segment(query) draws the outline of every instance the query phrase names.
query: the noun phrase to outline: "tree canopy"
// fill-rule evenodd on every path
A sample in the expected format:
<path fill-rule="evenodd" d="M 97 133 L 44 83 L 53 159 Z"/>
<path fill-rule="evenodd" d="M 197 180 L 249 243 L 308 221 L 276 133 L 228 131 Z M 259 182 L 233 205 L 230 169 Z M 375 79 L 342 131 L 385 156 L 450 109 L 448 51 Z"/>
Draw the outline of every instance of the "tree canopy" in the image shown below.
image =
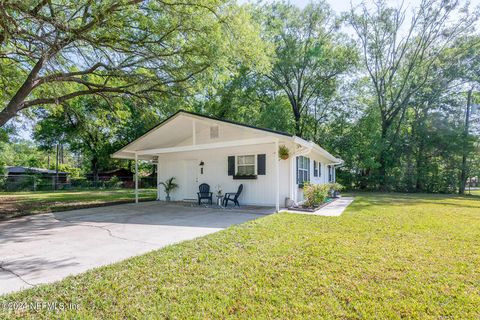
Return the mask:
<path fill-rule="evenodd" d="M 35 106 L 59 104 L 77 97 L 95 95 L 104 97 L 117 96 L 131 96 L 139 98 L 153 98 L 159 95 L 182 95 L 194 89 L 195 80 L 209 76 L 216 76 L 238 63 L 263 67 L 268 63 L 262 56 L 267 51 L 260 41 L 245 12 L 223 0 L 165 1 L 117 0 L 99 1 L 81 0 L 44 1 L 3 1 L 0 15 L 0 80 L 2 84 L 0 95 L 0 126 L 4 125 L 20 111 Z"/>
<path fill-rule="evenodd" d="M 58 144 L 64 146 L 69 154 L 78 158 L 82 172 L 93 172 L 129 164 L 112 160 L 108 155 L 124 142 L 132 140 L 180 108 L 263 127 L 286 131 L 318 143 L 345 161 L 337 176 L 340 182 L 353 189 L 442 192 L 464 192 L 467 178 L 480 176 L 480 104 L 478 91 L 480 76 L 480 36 L 476 30 L 479 12 L 466 2 L 451 0 L 422 0 L 415 8 L 391 7 L 384 1 L 376 1 L 371 5 L 362 4 L 344 13 L 335 13 L 324 1 L 315 1 L 302 8 L 283 2 L 238 5 L 225 0 L 171 1 L 112 0 L 97 2 L 86 0 L 28 0 L 23 2 L 3 1 L 0 16 L 0 142 L 0 148 L 27 153 L 30 147 L 37 149 L 42 159 Z M 7 123 L 15 123 L 19 114 L 33 120 L 35 146 L 14 140 L 15 132 Z M 4 164 L 28 163 L 28 157 L 8 157 L 0 157 Z"/>

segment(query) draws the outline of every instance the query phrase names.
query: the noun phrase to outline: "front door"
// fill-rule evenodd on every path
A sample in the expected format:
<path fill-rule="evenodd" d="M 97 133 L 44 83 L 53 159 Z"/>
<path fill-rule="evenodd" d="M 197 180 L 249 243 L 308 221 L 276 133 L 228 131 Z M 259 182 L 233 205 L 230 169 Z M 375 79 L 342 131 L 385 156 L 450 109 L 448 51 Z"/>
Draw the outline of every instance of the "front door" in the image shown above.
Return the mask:
<path fill-rule="evenodd" d="M 184 188 L 185 192 L 184 196 L 184 200 L 195 200 L 197 199 L 196 195 L 198 191 L 198 160 L 184 160 L 184 178 L 183 180 L 185 184 Z"/>

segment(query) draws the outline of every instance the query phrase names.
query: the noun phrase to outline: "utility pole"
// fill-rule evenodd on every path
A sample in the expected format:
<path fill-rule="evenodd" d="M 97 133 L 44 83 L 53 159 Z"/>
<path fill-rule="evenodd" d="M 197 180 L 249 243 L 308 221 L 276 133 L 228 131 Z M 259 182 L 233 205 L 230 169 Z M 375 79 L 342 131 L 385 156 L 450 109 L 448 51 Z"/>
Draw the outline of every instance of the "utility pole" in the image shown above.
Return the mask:
<path fill-rule="evenodd" d="M 58 188 L 58 178 L 59 170 L 58 172 L 59 158 L 59 145 L 57 142 L 56 147 L 56 165 L 55 180 L 54 189 L 57 190 Z"/>
<path fill-rule="evenodd" d="M 467 143 L 469 132 L 469 126 L 470 118 L 471 104 L 473 87 L 467 92 L 467 106 L 466 111 L 464 131 L 463 135 L 462 162 L 461 174 L 459 190 L 459 194 L 464 194 L 465 190 L 467 175 Z"/>

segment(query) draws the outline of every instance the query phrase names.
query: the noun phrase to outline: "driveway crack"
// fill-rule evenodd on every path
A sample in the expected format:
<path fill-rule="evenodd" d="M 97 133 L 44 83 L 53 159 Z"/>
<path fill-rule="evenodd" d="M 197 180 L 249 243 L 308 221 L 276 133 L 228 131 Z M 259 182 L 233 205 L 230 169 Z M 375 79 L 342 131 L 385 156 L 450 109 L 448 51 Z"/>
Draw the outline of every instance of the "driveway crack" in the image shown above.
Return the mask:
<path fill-rule="evenodd" d="M 59 219 L 55 217 L 53 218 L 58 221 L 65 222 L 82 226 L 100 229 L 106 231 L 109 235 L 110 237 L 126 241 L 131 241 L 146 244 L 153 245 L 157 246 L 158 244 L 153 243 L 145 241 L 130 239 L 114 235 L 112 231 L 106 227 L 97 225 L 87 224 L 82 223 L 78 224 L 77 223 L 77 222 L 66 220 Z"/>
<path fill-rule="evenodd" d="M 81 224 L 81 226 L 85 226 L 89 227 L 96 228 L 107 231 L 110 237 L 126 241 L 132 241 L 147 244 L 152 245 L 156 245 L 156 244 L 144 241 L 132 239 L 130 239 L 118 236 L 113 234 L 113 232 L 109 229 L 107 227 L 94 225 L 86 224 Z"/>
<path fill-rule="evenodd" d="M 4 263 L 3 260 L 0 264 L 0 270 L 2 270 L 13 275 L 29 286 L 35 286 L 35 285 L 30 283 L 24 279 L 22 279 L 24 278 L 12 270 L 9 269 L 4 267 Z"/>

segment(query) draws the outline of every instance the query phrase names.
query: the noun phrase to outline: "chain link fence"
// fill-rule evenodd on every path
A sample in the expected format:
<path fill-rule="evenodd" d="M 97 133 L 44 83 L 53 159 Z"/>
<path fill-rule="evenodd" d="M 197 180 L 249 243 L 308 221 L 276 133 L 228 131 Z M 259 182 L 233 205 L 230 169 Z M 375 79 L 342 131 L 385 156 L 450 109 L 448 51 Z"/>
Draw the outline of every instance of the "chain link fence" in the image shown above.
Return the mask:
<path fill-rule="evenodd" d="M 0 191 L 6 192 L 29 191 L 71 190 L 74 189 L 134 189 L 135 183 L 132 177 L 110 176 L 100 176 L 96 179 L 59 177 L 53 176 L 45 176 L 33 174 L 34 175 L 18 175 L 0 176 Z M 139 188 L 155 188 L 157 184 L 155 177 L 141 177 L 139 180 Z"/>

